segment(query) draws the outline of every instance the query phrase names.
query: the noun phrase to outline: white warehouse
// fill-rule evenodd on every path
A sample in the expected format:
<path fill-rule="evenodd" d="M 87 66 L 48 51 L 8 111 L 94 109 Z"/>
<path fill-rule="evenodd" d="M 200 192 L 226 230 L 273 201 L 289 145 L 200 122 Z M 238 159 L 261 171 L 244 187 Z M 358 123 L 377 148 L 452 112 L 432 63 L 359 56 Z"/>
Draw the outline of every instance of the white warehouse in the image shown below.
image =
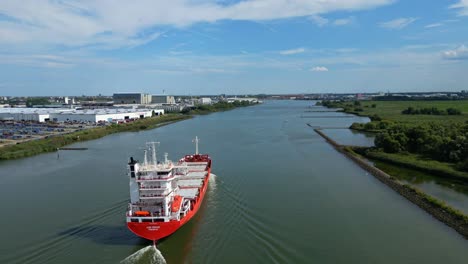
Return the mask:
<path fill-rule="evenodd" d="M 72 121 L 79 122 L 98 122 L 102 121 L 109 122 L 113 121 L 151 117 L 153 114 L 158 115 L 164 115 L 164 109 L 106 109 L 84 110 L 64 109 L 30 108 L 0 108 L 0 120 L 30 121 L 41 122 L 53 121 L 56 122 L 65 122 Z"/>
<path fill-rule="evenodd" d="M 64 112 L 71 111 L 71 109 L 55 109 L 33 108 L 0 108 L 0 120 L 5 120 L 26 121 L 45 122 L 50 120 L 50 113 L 58 111 L 62 111 Z"/>
<path fill-rule="evenodd" d="M 50 121 L 61 122 L 73 121 L 80 122 L 108 122 L 120 120 L 135 119 L 150 117 L 152 116 L 153 111 L 155 111 L 155 114 L 160 115 L 164 114 L 164 110 L 154 110 L 142 109 L 138 110 L 126 109 L 98 109 L 94 110 L 77 110 L 70 112 L 65 112 L 55 113 L 50 115 Z"/>

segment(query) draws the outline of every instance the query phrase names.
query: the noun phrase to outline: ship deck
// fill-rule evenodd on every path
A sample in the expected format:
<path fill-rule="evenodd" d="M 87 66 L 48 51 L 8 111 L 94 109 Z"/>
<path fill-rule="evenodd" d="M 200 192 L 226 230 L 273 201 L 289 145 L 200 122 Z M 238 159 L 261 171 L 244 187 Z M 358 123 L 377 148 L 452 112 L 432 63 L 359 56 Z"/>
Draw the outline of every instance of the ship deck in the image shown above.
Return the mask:
<path fill-rule="evenodd" d="M 194 199 L 198 196 L 199 192 L 199 188 L 182 188 L 177 191 L 178 195 L 182 196 L 189 199 Z"/>
<path fill-rule="evenodd" d="M 203 184 L 203 179 L 179 179 L 178 184 L 179 187 L 182 188 L 186 188 L 190 187 L 197 188 L 201 187 Z"/>

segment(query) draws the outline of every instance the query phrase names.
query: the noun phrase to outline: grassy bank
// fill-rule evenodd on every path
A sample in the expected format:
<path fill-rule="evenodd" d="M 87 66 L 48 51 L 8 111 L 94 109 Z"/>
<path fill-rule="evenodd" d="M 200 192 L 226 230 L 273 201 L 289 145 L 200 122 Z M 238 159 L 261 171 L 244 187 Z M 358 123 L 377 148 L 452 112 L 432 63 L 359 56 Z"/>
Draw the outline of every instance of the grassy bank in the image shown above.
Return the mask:
<path fill-rule="evenodd" d="M 119 124 L 115 124 L 107 126 L 93 128 L 89 129 L 42 139 L 30 141 L 0 148 L 0 160 L 16 159 L 35 155 L 46 152 L 52 152 L 63 146 L 78 142 L 96 139 L 115 133 L 137 131 L 149 129 L 179 121 L 193 117 L 189 115 L 172 114 L 168 114 L 160 117 L 155 117 L 137 120 L 131 123 Z"/>
<path fill-rule="evenodd" d="M 453 100 L 449 101 L 359 101 L 359 105 L 352 102 L 333 102 L 332 108 L 342 108 L 344 112 L 355 114 L 361 116 L 373 117 L 376 116 L 384 120 L 403 123 L 413 125 L 430 122 L 436 123 L 459 122 L 464 122 L 468 121 L 468 100 Z M 461 115 L 403 115 L 401 112 L 409 107 L 412 107 L 418 109 L 436 107 L 434 108 L 443 109 L 454 108 L 461 111 Z"/>
<path fill-rule="evenodd" d="M 377 160 L 400 166 L 428 173 L 448 180 L 452 179 L 468 183 L 468 173 L 456 169 L 456 165 L 454 164 L 428 159 L 416 154 L 404 153 L 386 153 L 381 151 L 371 150 L 366 150 L 363 148 L 358 148 L 353 150 L 363 156 L 372 160 Z"/>
<path fill-rule="evenodd" d="M 369 153 L 373 158 L 424 171 L 447 177 L 459 178 L 468 173 L 468 100 L 432 101 L 421 100 L 417 101 L 328 101 L 322 102 L 326 107 L 340 107 L 346 112 L 370 117 L 372 121 L 366 124 L 354 123 L 350 128 L 356 130 L 376 133 L 374 151 Z"/>

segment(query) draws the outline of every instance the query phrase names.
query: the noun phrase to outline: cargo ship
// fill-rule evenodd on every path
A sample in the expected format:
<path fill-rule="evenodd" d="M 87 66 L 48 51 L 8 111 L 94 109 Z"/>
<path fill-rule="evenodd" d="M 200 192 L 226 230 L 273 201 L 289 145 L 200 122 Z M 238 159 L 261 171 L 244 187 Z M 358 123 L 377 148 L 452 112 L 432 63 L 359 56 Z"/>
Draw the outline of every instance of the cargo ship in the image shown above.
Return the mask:
<path fill-rule="evenodd" d="M 211 172 L 212 161 L 209 155 L 197 153 L 199 140 L 197 136 L 193 141 L 196 147 L 195 154 L 186 155 L 177 162 L 170 161 L 166 152 L 163 161 L 158 161 L 156 147 L 159 142 L 147 142 L 147 148 L 144 152 L 144 161 L 140 162 L 131 157 L 128 166 L 128 170 L 130 193 L 130 201 L 126 214 L 127 227 L 135 234 L 143 238 L 156 242 L 162 238 L 169 236 L 189 221 L 199 210 L 206 192 Z"/>

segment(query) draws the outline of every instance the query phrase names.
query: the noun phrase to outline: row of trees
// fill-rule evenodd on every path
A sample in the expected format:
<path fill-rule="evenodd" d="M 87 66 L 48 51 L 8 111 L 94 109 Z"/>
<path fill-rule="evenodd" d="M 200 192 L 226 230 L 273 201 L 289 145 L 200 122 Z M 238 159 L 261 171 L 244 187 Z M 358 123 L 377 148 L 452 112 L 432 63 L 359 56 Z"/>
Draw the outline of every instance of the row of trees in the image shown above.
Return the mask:
<path fill-rule="evenodd" d="M 468 124 L 454 123 L 445 125 L 429 123 L 416 126 L 412 126 L 396 123 L 376 136 L 375 143 L 376 147 L 382 149 L 386 152 L 390 153 L 407 152 L 422 155 L 432 159 L 445 162 L 458 163 L 460 170 L 468 171 Z"/>
<path fill-rule="evenodd" d="M 461 111 L 455 108 L 448 108 L 445 110 L 441 110 L 435 107 L 417 109 L 413 107 L 409 107 L 401 112 L 403 113 L 401 114 L 412 115 L 458 115 L 462 115 Z"/>
<path fill-rule="evenodd" d="M 182 111 L 182 113 L 187 114 L 191 113 L 194 111 L 195 113 L 200 112 L 206 112 L 206 113 L 210 112 L 223 111 L 238 107 L 247 106 L 254 104 L 248 101 L 239 101 L 237 100 L 231 103 L 225 102 L 218 102 L 214 104 L 208 105 L 199 105 L 193 108 L 194 109 L 186 108 Z"/>
<path fill-rule="evenodd" d="M 30 97 L 32 98 L 27 98 L 26 102 L 26 106 L 29 107 L 31 107 L 35 105 L 47 105 L 51 104 L 48 99 L 49 98 L 39 97 Z"/>

